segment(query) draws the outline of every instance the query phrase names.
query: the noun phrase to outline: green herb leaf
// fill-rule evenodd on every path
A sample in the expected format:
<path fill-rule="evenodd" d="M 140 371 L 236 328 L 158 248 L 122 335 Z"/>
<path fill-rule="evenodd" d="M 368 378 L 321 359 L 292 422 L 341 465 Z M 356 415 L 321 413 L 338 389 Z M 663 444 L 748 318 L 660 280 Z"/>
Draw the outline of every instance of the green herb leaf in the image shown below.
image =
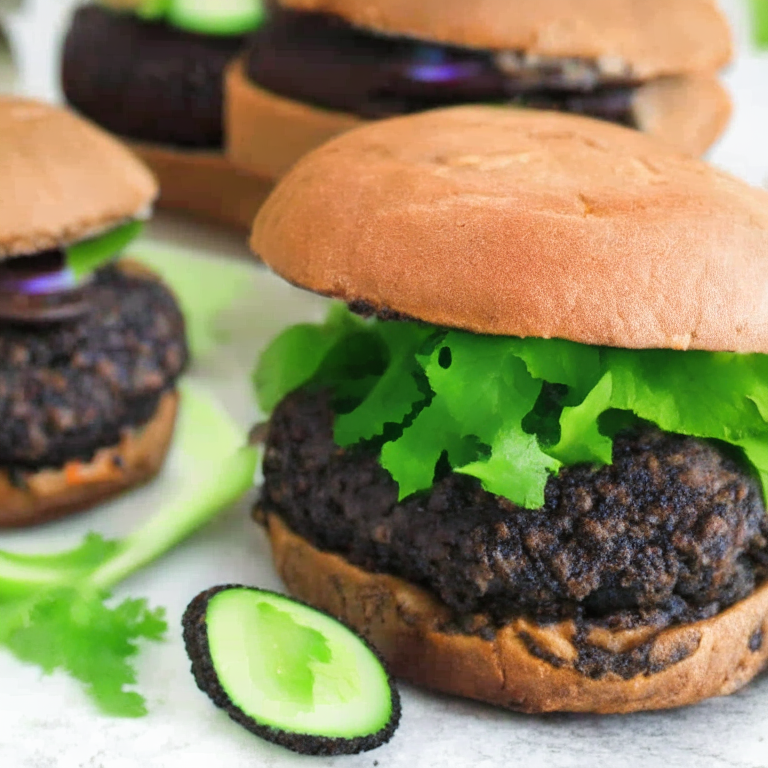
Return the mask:
<path fill-rule="evenodd" d="M 437 471 L 447 459 L 450 470 L 478 477 L 485 489 L 530 509 L 543 504 L 546 481 L 560 466 L 581 463 L 607 464 L 612 460 L 613 438 L 618 430 L 647 421 L 668 432 L 723 441 L 741 449 L 763 481 L 764 494 L 768 489 L 768 355 L 664 350 L 631 350 L 592 347 L 561 340 L 491 337 L 403 324 L 396 332 L 390 323 L 367 324 L 367 346 L 387 349 L 379 373 L 368 363 L 368 396 L 336 418 L 336 439 L 343 446 L 376 436 L 383 440 L 380 462 L 398 484 L 400 498 L 431 488 Z M 336 388 L 350 385 L 344 378 L 361 354 L 350 341 L 359 330 L 345 334 L 343 318 L 336 317 L 332 348 L 325 359 L 318 345 L 313 357 L 291 343 L 295 339 L 289 331 L 262 358 L 262 379 L 289 361 L 302 373 L 291 378 L 289 387 L 274 378 L 265 405 L 274 405 L 293 389 L 307 383 L 317 383 L 332 354 Z M 312 326 L 303 326 L 299 333 L 308 347 Z"/>
<path fill-rule="evenodd" d="M 342 339 L 346 340 L 364 327 L 363 322 L 347 311 L 344 306 L 334 304 L 324 325 L 304 324 L 291 327 L 276 338 L 262 355 L 254 373 L 253 380 L 260 407 L 266 412 L 270 412 L 284 396 L 312 380 L 316 375 L 332 350 Z"/>
<path fill-rule="evenodd" d="M 76 243 L 66 248 L 66 263 L 77 279 L 81 278 L 95 271 L 117 257 L 134 239 L 140 235 L 144 227 L 144 223 L 140 221 L 131 221 L 98 237 Z"/>
<path fill-rule="evenodd" d="M 334 425 L 335 439 L 339 445 L 345 446 L 383 435 L 387 424 L 400 425 L 420 401 L 426 402 L 426 380 L 416 362 L 416 354 L 434 332 L 431 328 L 408 323 L 392 323 L 380 326 L 379 331 L 389 353 L 389 361 L 386 369 L 377 380 L 361 404 L 350 413 L 338 416 Z"/>
<path fill-rule="evenodd" d="M 138 717 L 147 713 L 143 698 L 136 692 L 125 689 L 136 682 L 136 674 L 130 660 L 137 654 L 139 640 L 161 640 L 166 630 L 162 608 L 151 612 L 143 600 L 127 600 L 115 607 L 108 607 L 103 593 L 96 590 L 64 586 L 40 591 L 23 601 L 9 604 L 0 602 L 0 642 L 21 660 L 38 665 L 47 674 L 61 669 L 83 683 L 87 692 L 105 714 L 122 717 Z"/>

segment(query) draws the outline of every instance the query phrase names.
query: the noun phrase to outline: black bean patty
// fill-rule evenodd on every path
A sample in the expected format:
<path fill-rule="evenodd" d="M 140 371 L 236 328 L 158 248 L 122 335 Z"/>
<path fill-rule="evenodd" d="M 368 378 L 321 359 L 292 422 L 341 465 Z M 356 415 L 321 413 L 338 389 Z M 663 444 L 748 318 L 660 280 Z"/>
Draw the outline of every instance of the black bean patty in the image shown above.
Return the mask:
<path fill-rule="evenodd" d="M 301 391 L 286 398 L 273 413 L 268 436 L 260 511 L 278 514 L 292 529 L 321 549 L 336 552 L 365 569 L 401 576 L 432 591 L 454 610 L 458 626 L 469 625 L 472 614 L 482 614 L 497 626 L 520 614 L 547 621 L 564 618 L 605 623 L 616 629 L 644 623 L 663 625 L 708 617 L 748 595 L 765 576 L 768 563 L 768 523 L 759 486 L 747 472 L 707 442 L 651 430 L 616 438 L 613 465 L 600 468 L 583 465 L 567 468 L 547 482 L 545 507 L 533 512 L 484 491 L 476 479 L 449 473 L 430 491 L 397 502 L 397 487 L 369 448 L 340 449 L 332 439 L 333 416 L 327 394 Z"/>
<path fill-rule="evenodd" d="M 373 119 L 417 112 L 436 107 L 472 103 L 510 103 L 587 115 L 633 126 L 632 105 L 635 84 L 626 82 L 605 83 L 588 62 L 579 62 L 581 74 L 573 78 L 573 62 L 542 64 L 538 71 L 515 75 L 503 71 L 490 53 L 424 43 L 404 38 L 379 36 L 354 27 L 336 16 L 274 9 L 269 21 L 252 36 L 247 58 L 247 72 L 250 79 L 261 87 L 288 98 Z M 457 67 L 470 73 L 449 83 L 437 81 L 428 71 L 414 77 L 414 71 L 420 64 Z"/>
<path fill-rule="evenodd" d="M 159 22 L 144 21 L 131 14 L 115 12 L 95 5 L 88 5 L 76 11 L 64 46 L 63 63 L 63 87 L 68 102 L 82 113 L 113 132 L 137 140 L 191 148 L 221 148 L 223 141 L 223 76 L 226 67 L 244 46 L 245 37 L 218 37 L 189 33 Z"/>
<path fill-rule="evenodd" d="M 98 448 L 118 444 L 123 427 L 141 425 L 152 419 L 162 395 L 172 387 L 186 364 L 188 355 L 182 315 L 169 291 L 158 282 L 125 274 L 113 266 L 99 272 L 90 293 L 91 313 L 77 320 L 47 325 L 0 325 L 0 467 L 28 469 L 58 467 L 73 459 L 89 460 Z"/>

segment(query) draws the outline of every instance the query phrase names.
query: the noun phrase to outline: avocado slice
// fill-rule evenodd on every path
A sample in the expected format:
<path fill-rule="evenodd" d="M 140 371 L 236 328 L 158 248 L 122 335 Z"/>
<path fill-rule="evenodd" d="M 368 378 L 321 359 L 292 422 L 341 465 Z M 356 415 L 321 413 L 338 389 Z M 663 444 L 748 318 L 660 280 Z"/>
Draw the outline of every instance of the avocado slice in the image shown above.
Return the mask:
<path fill-rule="evenodd" d="M 167 0 L 166 18 L 170 24 L 187 31 L 211 35 L 234 36 L 248 33 L 256 29 L 266 16 L 262 0 L 218 0 L 214 3 L 209 0 Z"/>
<path fill-rule="evenodd" d="M 400 722 L 400 696 L 380 657 L 368 643 L 332 616 L 276 593 L 238 585 L 224 585 L 203 592 L 190 603 L 183 617 L 183 637 L 198 687 L 237 722 L 256 735 L 299 753 L 325 756 L 351 754 L 371 750 L 389 741 Z"/>

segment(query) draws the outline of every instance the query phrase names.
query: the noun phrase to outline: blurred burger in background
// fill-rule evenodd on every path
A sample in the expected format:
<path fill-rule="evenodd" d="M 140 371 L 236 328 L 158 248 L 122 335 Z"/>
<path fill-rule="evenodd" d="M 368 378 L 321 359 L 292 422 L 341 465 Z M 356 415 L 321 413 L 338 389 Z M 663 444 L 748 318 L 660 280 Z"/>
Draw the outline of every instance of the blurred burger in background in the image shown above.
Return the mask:
<path fill-rule="evenodd" d="M 104 0 L 80 7 L 74 14 L 64 45 L 62 79 L 66 100 L 78 111 L 119 136 L 130 140 L 161 181 L 161 204 L 236 225 L 248 226 L 269 187 L 261 180 L 235 168 L 224 157 L 223 80 L 226 67 L 245 48 L 247 36 L 263 21 L 264 13 L 260 0 L 229 0 L 220 3 L 203 0 Z"/>
<path fill-rule="evenodd" d="M 630 3 L 611 0 L 537 0 L 468 2 L 455 0 L 275 0 L 267 20 L 251 37 L 247 53 L 229 70 L 227 88 L 228 151 L 234 163 L 267 177 L 278 178 L 301 156 L 334 135 L 368 121 L 447 106 L 474 103 L 553 110 L 584 115 L 636 128 L 661 138 L 685 152 L 699 156 L 718 138 L 727 123 L 731 106 L 716 74 L 730 60 L 732 51 L 728 24 L 713 0 L 642 0 Z"/>
<path fill-rule="evenodd" d="M 86 508 L 153 477 L 163 464 L 174 431 L 178 402 L 176 383 L 186 365 L 188 355 L 184 321 L 174 296 L 146 267 L 116 258 L 140 231 L 157 196 L 157 184 L 148 169 L 113 137 L 66 111 L 22 98 L 0 98 L 0 166 L 7 193 L 0 208 L 0 519 L 0 527 L 30 525 Z"/>

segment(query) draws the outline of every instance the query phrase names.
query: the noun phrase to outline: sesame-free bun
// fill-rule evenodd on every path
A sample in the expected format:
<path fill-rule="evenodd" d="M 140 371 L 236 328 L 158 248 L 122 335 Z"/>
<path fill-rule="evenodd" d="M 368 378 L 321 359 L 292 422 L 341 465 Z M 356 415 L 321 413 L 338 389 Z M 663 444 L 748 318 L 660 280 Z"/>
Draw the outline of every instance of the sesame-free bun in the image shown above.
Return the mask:
<path fill-rule="evenodd" d="M 6 470 L 0 468 L 0 527 L 17 527 L 33 525 L 86 509 L 115 496 L 130 488 L 143 484 L 155 476 L 163 465 L 173 435 L 178 405 L 178 394 L 174 391 L 162 395 L 154 417 L 139 429 L 126 429 L 119 444 L 100 449 L 89 462 L 57 468 L 43 469 L 23 475 L 21 484 L 18 477 L 12 478 Z"/>
<path fill-rule="evenodd" d="M 585 642 L 599 650 L 625 653 L 640 649 L 648 654 L 648 670 L 627 680 L 612 671 L 597 679 L 581 674 L 575 665 L 579 655 L 573 621 L 544 625 L 519 617 L 498 631 L 491 640 L 444 630 L 451 621 L 450 610 L 425 590 L 393 576 L 365 571 L 337 555 L 320 551 L 290 530 L 277 516 L 269 516 L 268 527 L 276 569 L 292 595 L 341 619 L 368 639 L 383 656 L 395 676 L 421 686 L 530 713 L 563 711 L 609 714 L 678 707 L 736 691 L 752 679 L 768 662 L 768 585 L 762 585 L 753 594 L 710 619 L 663 629 L 651 626 L 622 631 L 592 629 Z"/>
<path fill-rule="evenodd" d="M 250 229 L 257 212 L 273 187 L 273 181 L 249 170 L 245 167 L 236 166 L 221 153 L 189 151 L 149 144 L 135 143 L 131 147 L 151 169 L 159 180 L 161 191 L 159 207 L 185 212 L 213 222 L 246 230 Z"/>
<path fill-rule="evenodd" d="M 241 59 L 228 68 L 226 79 L 226 121 L 228 130 L 227 155 L 235 165 L 270 179 L 279 179 L 303 156 L 335 136 L 371 122 L 351 114 L 321 108 L 278 95 L 260 87 L 248 79 Z M 730 99 L 716 75 L 703 75 L 660 78 L 640 86 L 634 95 L 634 117 L 640 130 L 664 140 L 686 153 L 700 155 L 707 151 L 726 127 L 731 111 Z M 163 193 L 166 193 L 163 174 L 153 165 L 163 181 Z"/>
<path fill-rule="evenodd" d="M 257 217 L 250 245 L 258 256 L 291 283 L 353 304 L 364 310 L 399 314 L 437 325 L 496 335 L 568 339 L 589 344 L 625 347 L 768 352 L 768 192 L 750 186 L 641 133 L 603 122 L 558 113 L 481 107 L 461 107 L 371 124 L 342 135 L 302 159 L 282 180 Z"/>
<path fill-rule="evenodd" d="M 64 109 L 18 97 L 0 97 L 0 175 L 3 187 L 0 209 L 0 258 L 29 254 L 63 246 L 99 233 L 148 211 L 158 193 L 157 184 L 151 173 L 132 152 L 100 128 Z"/>
<path fill-rule="evenodd" d="M 404 36 L 451 45 L 494 50 L 515 50 L 548 57 L 571 57 L 624 62 L 635 76 L 644 79 L 664 75 L 716 70 L 730 60 L 732 49 L 728 23 L 714 0 L 544 0 L 398 0 L 278 0 L 282 6 L 296 10 L 334 14 L 360 27 L 390 35 Z"/>

